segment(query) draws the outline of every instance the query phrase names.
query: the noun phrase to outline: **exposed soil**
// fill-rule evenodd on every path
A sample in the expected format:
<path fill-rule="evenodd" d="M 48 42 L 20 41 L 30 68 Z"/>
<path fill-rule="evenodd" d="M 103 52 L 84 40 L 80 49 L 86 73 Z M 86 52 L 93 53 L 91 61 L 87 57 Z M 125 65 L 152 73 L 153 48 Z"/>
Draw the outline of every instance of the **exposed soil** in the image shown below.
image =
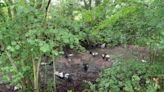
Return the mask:
<path fill-rule="evenodd" d="M 14 88 L 4 84 L 1 84 L 0 87 L 0 92 L 16 92 L 18 91 L 14 91 Z"/>
<path fill-rule="evenodd" d="M 57 61 L 56 66 L 56 70 L 60 72 L 70 73 L 72 78 L 72 81 L 62 80 L 64 79 L 57 78 L 57 92 L 67 92 L 67 90 L 71 90 L 74 92 L 82 92 L 85 88 L 84 81 L 90 81 L 94 83 L 96 79 L 99 75 L 100 71 L 103 69 L 112 67 L 113 64 L 117 63 L 117 60 L 122 60 L 126 61 L 133 59 L 143 59 L 148 58 L 148 51 L 147 49 L 143 49 L 143 47 L 137 47 L 130 45 L 126 47 L 128 48 L 120 47 L 119 47 L 100 49 L 100 48 L 92 50 L 93 51 L 98 52 L 99 54 L 98 56 L 94 57 L 87 52 L 82 54 L 73 54 L 75 55 L 69 58 L 72 61 L 70 61 L 64 57 L 60 57 Z M 50 83 L 52 84 L 53 76 L 53 69 L 52 65 L 48 65 L 46 66 L 42 66 L 41 69 L 40 77 L 42 85 L 43 92 L 48 92 L 44 90 L 48 90 L 45 86 Z M 4 85 L 0 85 L 0 92 L 14 92 L 12 88 L 8 88 Z M 111 56 L 110 61 L 106 61 L 103 59 L 102 59 L 101 55 L 105 53 L 108 54 Z M 90 65 L 87 71 L 88 72 L 84 71 L 83 65 L 84 63 Z M 134 53 L 135 51 L 135 55 Z M 48 81 L 49 79 L 49 83 Z"/>
<path fill-rule="evenodd" d="M 63 57 L 60 58 L 56 61 L 58 61 L 56 65 L 57 69 L 57 71 L 61 72 L 70 73 L 72 76 L 73 80 L 70 82 L 61 79 L 57 79 L 58 84 L 57 87 L 57 91 L 60 92 L 67 92 L 67 90 L 71 90 L 74 92 L 82 92 L 85 88 L 84 81 L 91 81 L 93 84 L 98 76 L 101 70 L 107 68 L 111 68 L 113 64 L 116 64 L 118 59 L 119 61 L 121 60 L 125 61 L 137 59 L 143 59 L 148 58 L 148 51 L 147 49 L 143 49 L 143 47 L 140 47 L 141 49 L 138 47 L 132 46 L 128 46 L 127 48 L 121 47 L 117 47 L 109 49 L 109 48 L 102 49 L 98 48 L 91 51 L 96 52 L 100 53 L 99 54 L 98 56 L 94 57 L 87 52 L 82 54 L 77 54 L 69 58 L 71 61 Z M 111 56 L 110 61 L 106 61 L 103 59 L 102 59 L 101 55 L 105 53 L 108 54 Z M 83 63 L 85 63 L 89 65 L 89 68 L 87 72 L 84 71 L 83 67 Z M 53 77 L 52 72 L 52 66 L 51 68 L 49 67 L 48 71 L 51 71 L 50 75 L 52 79 Z M 135 55 L 134 53 L 135 51 Z"/>

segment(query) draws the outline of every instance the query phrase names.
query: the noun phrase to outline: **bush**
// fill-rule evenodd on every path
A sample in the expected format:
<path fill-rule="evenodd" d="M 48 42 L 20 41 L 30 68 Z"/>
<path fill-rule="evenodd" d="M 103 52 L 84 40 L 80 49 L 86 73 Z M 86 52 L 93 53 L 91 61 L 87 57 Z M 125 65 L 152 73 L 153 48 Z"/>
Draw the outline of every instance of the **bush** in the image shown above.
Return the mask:
<path fill-rule="evenodd" d="M 89 83 L 90 87 L 90 90 L 95 92 L 97 90 L 98 90 L 97 92 L 121 92 L 119 91 L 128 92 L 157 92 L 157 90 L 159 90 L 164 89 L 163 87 L 164 85 L 162 82 L 162 78 L 164 75 L 161 74 L 164 74 L 164 71 L 162 67 L 164 64 L 163 62 L 155 63 L 154 64 L 150 63 L 142 63 L 137 61 L 133 61 L 131 62 L 121 63 L 116 66 L 115 66 L 111 68 L 103 70 L 100 76 L 96 81 L 96 84 Z"/>

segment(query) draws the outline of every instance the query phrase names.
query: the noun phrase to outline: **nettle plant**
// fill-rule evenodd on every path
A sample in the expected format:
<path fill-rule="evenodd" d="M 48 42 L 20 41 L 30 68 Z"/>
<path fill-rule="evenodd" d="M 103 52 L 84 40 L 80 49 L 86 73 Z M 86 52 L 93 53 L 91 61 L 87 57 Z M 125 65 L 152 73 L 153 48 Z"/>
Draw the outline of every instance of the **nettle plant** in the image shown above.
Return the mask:
<path fill-rule="evenodd" d="M 109 69 L 106 69 L 101 73 L 99 78 L 97 79 L 95 84 L 92 84 L 90 81 L 89 84 L 90 90 L 94 92 L 131 92 L 156 92 L 160 90 L 163 90 L 163 84 L 162 77 L 164 72 L 162 68 L 162 67 L 164 63 L 160 62 L 161 63 L 154 63 L 154 65 L 147 63 L 142 63 L 138 61 L 129 61 L 127 66 L 127 63 L 121 63 Z"/>
<path fill-rule="evenodd" d="M 0 70 L 3 75 L 5 81 L 10 83 L 10 84 L 18 86 L 21 88 L 22 92 L 31 91 L 39 92 L 39 76 L 40 64 L 44 55 L 45 55 L 51 58 L 55 65 L 55 59 L 59 56 L 63 54 L 63 47 L 67 45 L 71 48 L 76 50 L 81 48 L 80 44 L 79 40 L 80 41 L 81 37 L 79 37 L 77 33 L 71 31 L 69 25 L 66 25 L 69 27 L 62 28 L 64 27 L 60 25 L 61 21 L 62 23 L 65 22 L 61 19 L 56 18 L 52 15 L 52 19 L 57 19 L 53 21 L 49 21 L 46 17 L 45 19 L 45 13 L 43 12 L 38 12 L 34 9 L 30 10 L 26 9 L 26 11 L 22 11 L 16 15 L 15 15 L 13 19 L 5 22 L 0 29 L 0 46 L 1 50 L 0 57 Z M 59 23 L 55 23 L 54 21 L 59 21 Z M 55 66 L 54 67 L 54 72 L 55 70 Z"/>

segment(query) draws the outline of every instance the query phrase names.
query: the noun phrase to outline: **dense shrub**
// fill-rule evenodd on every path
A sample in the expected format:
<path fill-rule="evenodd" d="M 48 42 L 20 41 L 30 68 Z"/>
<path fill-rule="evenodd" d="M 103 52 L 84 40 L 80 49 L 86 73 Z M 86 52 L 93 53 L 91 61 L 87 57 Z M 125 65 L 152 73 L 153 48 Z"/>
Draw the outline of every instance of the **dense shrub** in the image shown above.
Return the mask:
<path fill-rule="evenodd" d="M 36 88 L 35 92 L 38 92 L 39 88 L 39 82 L 38 84 L 40 64 L 42 60 L 42 59 L 45 55 L 47 56 L 55 63 L 55 59 L 59 56 L 63 54 L 63 48 L 66 46 L 77 51 L 80 51 L 84 49 L 80 46 L 80 40 L 82 39 L 81 34 L 79 30 L 80 26 L 79 27 L 80 23 L 73 21 L 70 17 L 66 18 L 63 16 L 58 15 L 59 11 L 51 11 L 54 12 L 58 12 L 54 15 L 55 14 L 50 14 L 46 15 L 47 12 L 43 11 L 38 11 L 38 9 L 34 7 L 29 4 L 24 5 L 23 2 L 17 2 L 16 5 L 15 10 L 16 8 L 15 16 L 14 14 L 12 19 L 12 17 L 6 18 L 6 21 L 1 24 L 0 31 L 0 71 L 3 76 L 5 81 L 15 86 L 19 85 L 19 87 L 23 92 L 27 92 L 32 91 Z M 51 20 L 49 20 L 50 18 L 51 15 Z"/>
<path fill-rule="evenodd" d="M 103 70 L 99 78 L 97 79 L 95 84 L 89 83 L 90 85 L 90 90 L 94 92 L 131 92 L 156 92 L 164 89 L 164 85 L 163 78 L 164 71 L 162 68 L 164 64 L 163 62 L 159 63 L 144 63 L 137 61 L 129 61 L 128 64 L 124 62 L 125 63 L 121 63 L 116 66 L 115 66 L 111 68 Z"/>

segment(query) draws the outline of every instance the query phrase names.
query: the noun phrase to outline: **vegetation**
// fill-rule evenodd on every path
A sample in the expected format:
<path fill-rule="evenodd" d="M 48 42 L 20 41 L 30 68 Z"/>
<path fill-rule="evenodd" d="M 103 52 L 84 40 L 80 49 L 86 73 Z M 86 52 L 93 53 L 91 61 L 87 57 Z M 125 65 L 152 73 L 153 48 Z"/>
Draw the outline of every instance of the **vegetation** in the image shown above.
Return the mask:
<path fill-rule="evenodd" d="M 100 77 L 96 80 L 97 84 L 93 84 L 89 82 L 91 92 L 118 92 L 122 91 L 129 92 L 157 92 L 157 90 L 163 92 L 161 91 L 164 91 L 159 89 L 163 89 L 164 85 L 163 84 L 163 76 L 160 74 L 163 74 L 164 72 L 162 69 L 163 65 L 163 63 L 158 63 L 154 65 L 153 65 L 150 63 L 142 63 L 138 61 L 132 61 L 128 62 L 128 64 L 127 66 L 127 62 L 121 63 L 116 66 L 117 67 L 113 67 L 110 69 L 105 69 L 102 73 Z"/>
<path fill-rule="evenodd" d="M 55 71 L 55 61 L 59 56 L 64 54 L 63 50 L 66 46 L 70 48 L 77 52 L 85 52 L 87 46 L 106 43 L 110 46 L 131 45 L 143 46 L 150 49 L 150 61 L 154 61 L 149 64 L 142 64 L 138 62 L 129 62 L 129 65 L 123 64 L 116 66 L 111 69 L 104 70 L 101 76 L 97 79 L 98 85 L 91 85 L 91 90 L 95 90 L 97 86 L 100 92 L 107 92 L 107 90 L 115 90 L 111 92 L 117 92 L 121 86 L 124 91 L 131 92 L 137 91 L 137 90 L 145 92 L 154 92 L 159 89 L 162 88 L 160 84 L 156 84 L 153 80 L 153 76 L 158 77 L 158 74 L 164 74 L 162 70 L 162 66 L 157 63 L 163 63 L 164 53 L 164 32 L 163 28 L 164 24 L 164 7 L 163 9 L 164 2 L 161 0 L 60 0 L 60 3 L 56 4 L 51 3 L 54 0 L 0 0 L 0 73 L 3 74 L 4 80 L 15 86 L 19 86 L 22 92 L 39 92 L 40 90 L 39 76 L 40 64 L 44 56 L 48 56 L 53 62 L 54 66 L 54 73 Z M 143 86 L 139 84 L 143 77 L 146 82 Z M 56 84 L 54 75 L 54 91 Z M 126 71 L 129 71 L 129 67 L 131 71 L 127 74 Z M 145 73 L 141 76 L 140 75 L 141 73 Z M 122 79 L 120 81 L 120 75 Z"/>

